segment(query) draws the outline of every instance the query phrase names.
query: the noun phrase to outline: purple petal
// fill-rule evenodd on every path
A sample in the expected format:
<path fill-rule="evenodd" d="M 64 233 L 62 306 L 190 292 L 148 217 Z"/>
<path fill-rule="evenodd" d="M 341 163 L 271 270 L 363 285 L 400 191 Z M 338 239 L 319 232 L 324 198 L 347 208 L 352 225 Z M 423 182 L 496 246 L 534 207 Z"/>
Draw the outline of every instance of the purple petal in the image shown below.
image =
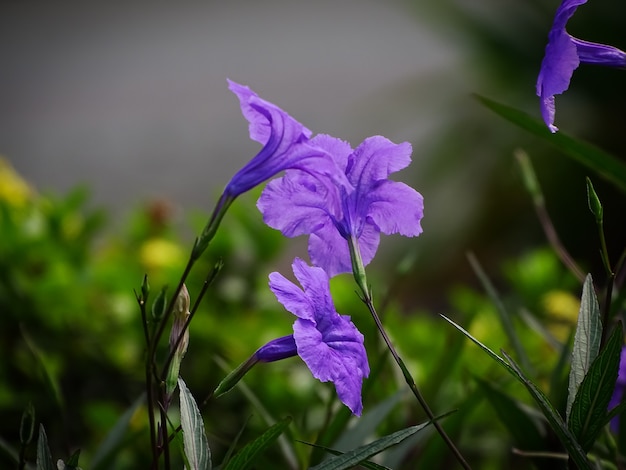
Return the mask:
<path fill-rule="evenodd" d="M 576 48 L 569 35 L 563 30 L 561 34 L 555 35 L 550 41 L 546 48 L 546 52 L 541 67 L 537 82 L 537 95 L 541 97 L 541 107 L 543 120 L 553 133 L 559 129 L 554 126 L 555 109 L 554 102 L 554 95 L 560 94 L 568 89 L 573 72 L 579 65 L 579 60 Z"/>
<path fill-rule="evenodd" d="M 279 302 L 289 311 L 300 318 L 310 319 L 314 319 L 315 315 L 314 308 L 310 300 L 301 289 L 276 271 L 269 274 L 269 286 Z"/>
<path fill-rule="evenodd" d="M 368 191 L 369 186 L 379 180 L 386 179 L 390 174 L 398 171 L 406 167 L 410 164 L 411 160 L 410 156 L 412 151 L 411 145 L 407 142 L 396 144 L 381 136 L 374 136 L 366 139 L 356 148 L 349 161 L 346 172 L 351 183 L 361 193 Z"/>
<path fill-rule="evenodd" d="M 241 169 L 233 177 L 226 187 L 224 192 L 235 197 L 286 169 L 299 169 L 314 174 L 324 175 L 334 180 L 341 181 L 346 181 L 346 177 L 336 165 L 331 155 L 320 148 L 309 144 L 310 131 L 280 108 L 262 99 L 247 87 L 229 81 L 230 89 L 238 96 L 243 114 L 249 122 L 250 137 L 264 145 L 260 152 Z"/>
<path fill-rule="evenodd" d="M 323 149 L 332 156 L 338 167 L 345 172 L 348 162 L 349 157 L 352 153 L 352 149 L 349 143 L 337 138 L 324 134 L 320 134 L 311 139 L 311 143 Z"/>
<path fill-rule="evenodd" d="M 598 65 L 621 68 L 626 67 L 626 53 L 618 48 L 612 46 L 585 41 L 573 37 L 571 38 L 577 49 L 578 56 L 581 63 Z"/>
<path fill-rule="evenodd" d="M 423 214 L 423 198 L 420 193 L 403 183 L 386 180 L 379 183 L 366 197 L 369 201 L 367 217 L 372 220 L 380 231 L 386 234 L 398 233 L 404 236 L 417 236 L 422 232 L 421 221 Z"/>
<path fill-rule="evenodd" d="M 338 212 L 339 203 L 331 188 L 325 187 L 308 174 L 297 171 L 288 171 L 284 177 L 276 179 L 267 184 L 257 203 L 257 207 L 263 215 L 264 222 L 269 226 L 280 231 L 287 237 L 293 237 L 314 232 L 323 226 L 332 222 L 329 213 L 335 207 L 334 212 Z"/>
<path fill-rule="evenodd" d="M 264 145 L 269 141 L 272 131 L 272 111 L 276 115 L 288 115 L 275 105 L 261 98 L 247 86 L 242 85 L 228 79 L 229 88 L 239 99 L 242 113 L 249 123 L 249 128 L 250 138 Z M 312 132 L 290 117 L 298 129 L 300 135 L 307 138 L 311 136 Z"/>
<path fill-rule="evenodd" d="M 334 312 L 334 307 L 330 293 L 329 278 L 327 274 L 322 268 L 315 266 L 309 266 L 306 262 L 299 258 L 295 258 L 292 264 L 293 273 L 301 285 L 303 289 L 305 296 L 314 303 L 314 314 L 312 319 L 318 322 L 322 321 L 319 314 L 326 315 L 330 312 Z M 294 314 L 301 318 L 306 318 L 296 313 Z"/>
<path fill-rule="evenodd" d="M 355 415 L 360 416 L 362 409 L 361 391 L 363 378 L 369 375 L 369 370 L 362 336 L 351 322 L 337 315 L 333 324 L 336 341 L 325 342 L 323 333 L 318 330 L 313 322 L 298 319 L 294 324 L 294 333 L 299 355 L 307 365 L 315 378 L 323 382 L 332 381 L 340 399 Z"/>
<path fill-rule="evenodd" d="M 348 244 L 347 240 L 342 237 L 336 227 L 332 225 L 328 225 L 310 235 L 308 250 L 310 258 L 312 263 L 324 269 L 330 277 L 343 273 L 352 272 L 352 267 Z M 358 242 L 360 248 L 362 260 L 365 267 L 373 258 L 379 245 L 380 237 L 378 230 L 371 224 L 366 224 L 361 232 Z"/>
<path fill-rule="evenodd" d="M 568 89 L 573 72 L 581 62 L 614 67 L 626 67 L 626 53 L 614 47 L 590 42 L 577 39 L 569 35 L 566 30 L 566 24 L 579 6 L 583 4 L 588 0 L 564 0 L 557 10 L 553 24 L 549 34 L 549 39 L 538 77 L 536 88 L 537 95 L 541 98 L 540 103 L 542 116 L 550 131 L 554 133 L 559 129 L 554 125 L 555 111 L 555 103 L 554 96 L 562 93 Z"/>

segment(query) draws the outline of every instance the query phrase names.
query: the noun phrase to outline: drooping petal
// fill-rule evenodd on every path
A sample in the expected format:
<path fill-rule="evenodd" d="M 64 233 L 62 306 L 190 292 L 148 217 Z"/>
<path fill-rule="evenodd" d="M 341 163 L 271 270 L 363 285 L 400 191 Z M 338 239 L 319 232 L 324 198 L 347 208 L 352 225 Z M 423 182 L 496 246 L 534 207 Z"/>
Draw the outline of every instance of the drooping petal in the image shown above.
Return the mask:
<path fill-rule="evenodd" d="M 367 216 L 377 227 L 382 233 L 389 234 L 398 233 L 404 236 L 417 236 L 422 232 L 421 221 L 423 214 L 423 197 L 414 189 L 403 183 L 387 180 L 378 183 L 366 197 L 368 201 Z"/>
<path fill-rule="evenodd" d="M 537 94 L 541 99 L 541 106 L 542 116 L 546 124 L 553 133 L 559 129 L 554 125 L 555 110 L 554 95 L 562 93 L 567 90 L 573 73 L 580 63 L 576 48 L 569 35 L 563 29 L 560 34 L 556 34 L 550 38 L 550 42 L 546 47 L 546 52 L 541 67 L 537 82 Z"/>
<path fill-rule="evenodd" d="M 355 415 L 360 416 L 362 409 L 361 391 L 363 378 L 369 375 L 369 368 L 363 369 L 364 356 L 366 358 L 365 350 L 363 346 L 363 337 L 352 323 L 337 315 L 333 326 L 340 329 L 344 340 L 340 342 L 326 342 L 323 333 L 319 331 L 312 322 L 304 320 L 297 320 L 294 324 L 294 336 L 298 350 L 298 354 L 308 366 L 313 376 L 322 382 L 333 381 L 339 398 Z"/>
<path fill-rule="evenodd" d="M 563 0 L 556 13 L 552 27 L 549 33 L 549 39 L 542 62 L 536 85 L 536 93 L 540 97 L 541 116 L 551 132 L 555 132 L 559 129 L 554 125 L 555 113 L 555 95 L 560 94 L 568 89 L 573 72 L 581 63 L 585 63 L 615 67 L 626 67 L 626 53 L 614 47 L 580 40 L 569 35 L 566 30 L 566 24 L 580 5 L 584 4 L 588 0 Z"/>
<path fill-rule="evenodd" d="M 308 246 L 308 252 L 312 263 L 324 269 L 330 278 L 340 273 L 351 272 L 351 268 L 350 255 L 347 240 L 340 235 L 340 233 L 334 225 L 328 224 L 318 230 L 310 235 Z"/>
<path fill-rule="evenodd" d="M 348 244 L 347 240 L 341 236 L 335 226 L 328 225 L 311 234 L 309 241 L 308 250 L 311 261 L 314 265 L 322 267 L 330 277 L 343 273 L 352 272 L 352 266 Z M 364 266 L 368 265 L 376 254 L 380 239 L 379 231 L 371 224 L 366 224 L 361 232 L 358 241 Z"/>

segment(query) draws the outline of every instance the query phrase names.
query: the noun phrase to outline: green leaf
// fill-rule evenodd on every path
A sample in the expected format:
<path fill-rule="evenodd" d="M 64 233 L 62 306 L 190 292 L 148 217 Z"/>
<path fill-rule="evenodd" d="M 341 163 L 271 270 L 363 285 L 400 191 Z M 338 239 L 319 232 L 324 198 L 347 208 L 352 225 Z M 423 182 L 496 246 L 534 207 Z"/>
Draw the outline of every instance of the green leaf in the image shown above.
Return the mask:
<path fill-rule="evenodd" d="M 482 349 L 513 376 L 525 386 L 537 404 L 548 421 L 550 425 L 567 450 L 570 457 L 577 466 L 579 470 L 587 469 L 591 470 L 592 468 L 583 449 L 577 441 L 573 434 L 566 425 L 559 414 L 542 391 L 536 387 L 534 383 L 525 377 L 518 365 L 513 360 L 503 352 L 503 354 L 507 360 L 503 359 L 475 338 L 468 332 L 454 322 L 443 315 L 440 315 L 446 320 Z"/>
<path fill-rule="evenodd" d="M 541 428 L 537 418 L 533 416 L 521 406 L 521 404 L 488 382 L 478 377 L 473 377 L 482 393 L 494 409 L 499 418 L 501 423 L 505 426 L 511 435 L 516 447 L 528 451 L 536 451 L 544 449 L 544 438 L 545 432 Z"/>
<path fill-rule="evenodd" d="M 203 421 L 197 405 L 194 399 L 182 378 L 178 378 L 180 402 L 180 412 L 181 424 L 183 435 L 185 455 L 192 470 L 209 470 L 212 468 L 210 451 L 206 435 Z"/>
<path fill-rule="evenodd" d="M 597 356 L 599 351 L 602 333 L 602 328 L 600 310 L 594 289 L 591 275 L 589 273 L 584 282 L 581 302 L 574 341 L 569 379 L 568 395 L 566 411 L 566 418 L 569 423 L 571 409 L 578 390 L 592 363 Z"/>
<path fill-rule="evenodd" d="M 623 191 L 626 191 L 626 165 L 613 156 L 588 143 L 577 140 L 560 131 L 554 134 L 549 131 L 543 122 L 521 111 L 479 95 L 474 95 L 481 103 L 502 117 L 535 135 L 544 139 L 554 145 L 565 154 L 601 175 L 607 180 L 613 183 Z"/>
<path fill-rule="evenodd" d="M 37 445 L 37 449 L 36 466 L 37 470 L 56 470 L 56 466 L 54 465 L 48 443 L 47 437 L 44 428 L 42 424 L 40 424 L 38 441 Z"/>
<path fill-rule="evenodd" d="M 80 449 L 78 449 L 71 455 L 69 459 L 65 462 L 63 470 L 81 470 L 78 466 L 79 459 L 80 455 Z M 57 465 L 58 467 L 58 462 Z"/>
<path fill-rule="evenodd" d="M 131 419 L 139 407 L 145 400 L 145 394 L 142 394 L 123 414 L 118 420 L 112 429 L 108 433 L 103 442 L 100 444 L 91 460 L 91 469 L 96 470 L 101 465 L 106 464 L 106 460 L 112 455 L 115 450 L 119 448 L 126 433 Z"/>
<path fill-rule="evenodd" d="M 623 338 L 621 323 L 620 322 L 611 335 L 603 349 L 591 366 L 580 386 L 572 407 L 568 424 L 571 430 L 584 450 L 589 451 L 606 422 L 607 408 L 614 389 L 618 374 Z"/>
<path fill-rule="evenodd" d="M 302 441 L 297 441 L 321 450 L 322 450 L 331 454 L 337 456 L 343 455 L 344 453 L 334 449 L 316 444 Z M 368 461 L 364 461 L 359 463 L 359 465 L 370 470 L 391 470 L 390 468 L 373 462 Z"/>
<path fill-rule="evenodd" d="M 327 460 L 309 470 L 341 470 L 348 469 L 355 466 L 388 448 L 399 443 L 423 429 L 430 424 L 430 421 L 401 430 L 386 436 L 366 445 L 361 446 L 353 450 Z"/>
<path fill-rule="evenodd" d="M 269 428 L 260 436 L 245 446 L 229 461 L 224 470 L 244 470 L 250 468 L 255 462 L 255 458 L 272 444 L 284 431 L 290 423 L 292 419 L 291 417 L 286 417 Z"/>

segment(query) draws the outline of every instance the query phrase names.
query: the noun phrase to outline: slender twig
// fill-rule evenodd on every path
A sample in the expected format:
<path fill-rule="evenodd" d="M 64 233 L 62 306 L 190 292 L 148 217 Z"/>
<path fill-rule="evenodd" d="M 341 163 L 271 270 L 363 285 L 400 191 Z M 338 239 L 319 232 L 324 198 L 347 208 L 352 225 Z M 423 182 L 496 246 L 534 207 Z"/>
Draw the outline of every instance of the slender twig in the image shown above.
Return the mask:
<path fill-rule="evenodd" d="M 146 391 L 148 410 L 148 414 L 150 433 L 150 439 L 153 462 L 151 469 L 158 470 L 158 451 L 156 441 L 155 418 L 153 397 L 152 367 L 152 362 L 149 354 L 147 353 L 145 364 L 145 371 Z M 147 299 L 135 293 L 140 309 L 142 320 L 142 325 L 146 343 L 147 351 L 151 350 L 151 340 L 148 328 L 148 323 L 146 311 L 146 303 Z"/>
<path fill-rule="evenodd" d="M 603 326 L 600 345 L 601 349 L 604 346 L 607 336 L 609 328 L 608 327 L 611 315 L 611 304 L 616 270 L 612 269 L 610 261 L 605 237 L 603 227 L 603 220 L 600 214 L 600 217 L 596 219 L 601 248 L 601 258 L 607 276 L 605 298 L 603 308 Z"/>
<path fill-rule="evenodd" d="M 548 241 L 565 266 L 569 269 L 582 284 L 585 278 L 584 274 L 562 243 L 553 224 L 546 208 L 545 201 L 542 191 L 533 169 L 529 156 L 523 151 L 519 149 L 513 152 L 519 164 L 527 191 L 530 193 L 537 216 Z"/>
<path fill-rule="evenodd" d="M 448 447 L 463 468 L 467 470 L 471 468 L 438 421 L 418 388 L 416 383 L 402 360 L 398 354 L 387 333 L 374 306 L 370 289 L 367 283 L 365 269 L 363 264 L 359 246 L 356 237 L 350 237 L 348 242 L 354 278 L 362 294 L 361 300 L 365 303 L 369 311 L 375 322 L 376 326 L 394 359 L 398 365 L 409 387 L 429 419 Z"/>
<path fill-rule="evenodd" d="M 402 372 L 406 382 L 431 422 L 459 463 L 465 469 L 472 469 L 460 452 L 436 418 L 401 358 L 398 354 L 381 322 L 368 292 L 362 299 L 374 320 L 379 331 L 394 359 L 400 368 Z"/>
<path fill-rule="evenodd" d="M 170 442 L 168 434 L 168 430 L 167 411 L 164 405 L 167 401 L 166 393 L 164 387 L 162 387 L 161 392 L 160 416 L 161 418 L 161 449 L 164 456 L 164 464 L 165 470 L 170 470 L 170 459 L 169 444 Z"/>

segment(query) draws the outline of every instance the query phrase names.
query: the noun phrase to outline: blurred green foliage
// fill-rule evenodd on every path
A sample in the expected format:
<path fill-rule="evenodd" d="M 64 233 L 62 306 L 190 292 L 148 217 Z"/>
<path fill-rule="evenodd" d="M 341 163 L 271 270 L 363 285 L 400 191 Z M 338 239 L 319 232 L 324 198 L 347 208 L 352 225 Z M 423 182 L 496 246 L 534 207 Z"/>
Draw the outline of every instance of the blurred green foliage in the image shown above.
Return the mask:
<path fill-rule="evenodd" d="M 38 194 L 6 166 L 2 170 L 22 191 L 0 194 L 1 264 L 0 300 L 1 322 L 0 404 L 5 418 L 0 429 L 4 444 L 17 448 L 20 416 L 30 401 L 35 406 L 37 423 L 44 423 L 55 458 L 67 458 L 77 448 L 81 448 L 81 464 L 85 469 L 118 419 L 142 395 L 144 346 L 139 313 L 133 290 L 139 290 L 144 273 L 148 274 L 153 300 L 162 286 L 176 284 L 193 240 L 181 234 L 171 208 L 160 201 L 135 209 L 119 233 L 111 232 L 103 212 L 89 208 L 87 192 L 82 188 L 62 197 Z M 316 382 L 298 358 L 258 366 L 244 378 L 245 384 L 203 408 L 207 432 L 216 463 L 243 426 L 242 445 L 262 432 L 269 423 L 293 415 L 288 443 L 271 451 L 258 461 L 287 468 L 294 459 L 301 468 L 309 461 L 312 449 L 294 440 L 313 442 L 326 433 L 342 438 L 343 445 L 359 446 L 356 429 L 367 422 L 368 410 L 378 417 L 374 428 L 382 435 L 424 421 L 424 416 L 405 391 L 406 387 L 382 346 L 370 317 L 355 293 L 354 280 L 348 274 L 333 279 L 331 287 L 338 312 L 349 315 L 365 335 L 373 374 L 364 387 L 365 415 L 349 433 L 345 427 L 351 420 L 336 398 L 333 386 Z M 224 268 L 206 296 L 192 324 L 189 349 L 180 372 L 199 403 L 229 371 L 267 341 L 291 332 L 292 316 L 283 310 L 267 287 L 267 274 L 277 269 L 287 274 L 294 246 L 263 224 L 251 194 L 234 203 L 210 248 L 201 259 L 188 282 L 192 300 L 216 260 L 224 259 Z M 402 356 L 437 413 L 460 409 L 446 421 L 450 433 L 476 468 L 526 468 L 523 460 L 510 455 L 511 438 L 502 430 L 473 377 L 480 377 L 526 403 L 529 398 L 487 358 L 425 306 L 406 308 L 401 298 L 395 297 L 394 284 L 413 282 L 409 269 L 385 279 L 376 272 L 374 289 L 383 319 Z M 549 384 L 562 345 L 569 337 L 578 311 L 577 284 L 548 249 L 539 249 L 502 265 L 504 300 L 532 364 L 538 383 Z M 450 286 L 448 307 L 470 332 L 492 348 L 509 348 L 492 302 L 479 288 Z M 133 412 L 122 444 L 101 461 L 99 468 L 145 468 L 150 459 L 146 410 L 143 404 Z M 385 456 L 394 466 L 419 457 L 424 468 L 440 468 L 453 462 L 438 436 L 426 431 Z M 203 227 L 207 213 L 196 213 L 189 223 L 196 233 Z M 377 406 L 396 396 L 384 413 Z M 5 455 L 0 461 L 4 467 L 12 461 Z"/>

